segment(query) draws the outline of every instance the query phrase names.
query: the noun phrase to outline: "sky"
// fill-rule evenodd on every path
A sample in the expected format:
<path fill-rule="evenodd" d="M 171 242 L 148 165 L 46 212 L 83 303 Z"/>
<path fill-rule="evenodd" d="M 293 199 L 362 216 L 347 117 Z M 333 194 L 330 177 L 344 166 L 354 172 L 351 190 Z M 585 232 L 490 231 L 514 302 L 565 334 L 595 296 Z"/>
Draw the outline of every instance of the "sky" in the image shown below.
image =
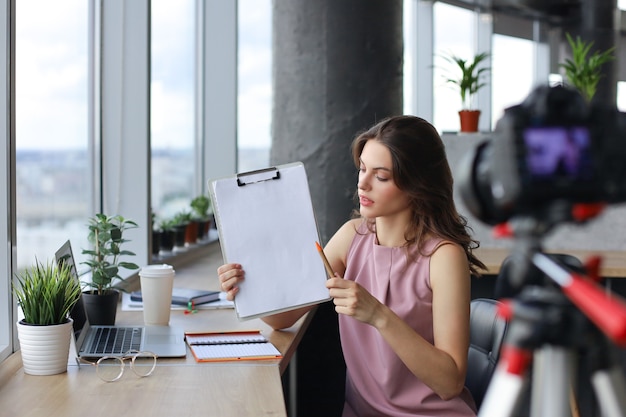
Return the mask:
<path fill-rule="evenodd" d="M 195 0 L 178 0 L 174 2 L 163 0 L 152 0 L 152 30 L 151 104 L 151 140 L 154 147 L 171 149 L 181 147 L 194 148 L 194 71 L 195 59 L 194 55 L 195 19 Z"/>
<path fill-rule="evenodd" d="M 271 0 L 239 0 L 239 32 L 238 75 L 239 79 L 238 90 L 238 142 L 240 147 L 269 147 L 271 143 L 271 114 L 272 92 L 271 70 L 272 64 L 271 35 Z"/>
<path fill-rule="evenodd" d="M 88 39 L 88 2 L 84 0 L 17 0 L 16 83 L 17 149 L 44 149 L 85 148 L 87 143 Z M 194 63 L 193 48 L 194 0 L 153 0 L 152 99 L 152 142 L 156 148 L 189 147 L 193 145 L 193 67 Z M 238 86 L 238 139 L 240 148 L 269 147 L 271 142 L 271 111 L 272 93 L 271 70 L 271 0 L 238 0 L 239 21 Z M 532 42 L 494 35 L 493 48 L 493 89 L 499 91 L 506 88 L 506 94 L 494 95 L 492 122 L 499 118 L 504 107 L 520 102 L 530 91 L 532 84 Z M 473 12 L 435 2 L 435 55 L 450 51 L 469 57 L 473 51 Z M 436 73 L 435 84 L 434 123 L 441 131 L 458 130 L 456 110 L 461 105 L 458 95 Z M 406 77 L 406 92 L 411 91 L 410 78 Z M 405 9 L 410 7 L 416 0 L 405 0 Z M 626 5 L 626 0 L 619 0 L 620 6 Z M 405 110 L 413 110 L 409 101 Z M 518 58 L 528 56 L 527 60 Z"/>
<path fill-rule="evenodd" d="M 84 0 L 18 0 L 16 10 L 17 16 L 16 33 L 16 117 L 18 149 L 48 149 L 85 148 L 87 143 L 88 119 L 88 2 Z M 153 16 L 151 133 L 153 146 L 161 148 L 189 147 L 193 145 L 194 61 L 193 50 L 194 0 L 153 0 L 152 9 Z M 239 96 L 238 100 L 240 120 L 238 125 L 239 147 L 268 147 L 270 143 L 271 89 L 271 0 L 239 0 Z"/>
<path fill-rule="evenodd" d="M 87 1 L 79 0 L 46 1 L 42 0 L 17 0 L 16 5 L 16 132 L 18 149 L 33 148 L 44 148 L 51 149 L 69 147 L 85 147 L 87 128 L 86 88 L 87 84 Z"/>

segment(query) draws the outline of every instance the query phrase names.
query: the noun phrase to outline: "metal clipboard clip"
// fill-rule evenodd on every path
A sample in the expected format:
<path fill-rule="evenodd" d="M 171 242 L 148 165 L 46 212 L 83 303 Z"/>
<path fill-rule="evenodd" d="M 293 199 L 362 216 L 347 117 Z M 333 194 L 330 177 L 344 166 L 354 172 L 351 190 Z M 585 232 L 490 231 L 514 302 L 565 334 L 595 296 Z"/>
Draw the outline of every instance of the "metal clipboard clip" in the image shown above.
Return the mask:
<path fill-rule="evenodd" d="M 237 174 L 237 185 L 240 187 L 251 184 L 267 181 L 280 179 L 280 173 L 276 167 L 271 167 L 273 168 L 269 168 L 258 170 Z"/>

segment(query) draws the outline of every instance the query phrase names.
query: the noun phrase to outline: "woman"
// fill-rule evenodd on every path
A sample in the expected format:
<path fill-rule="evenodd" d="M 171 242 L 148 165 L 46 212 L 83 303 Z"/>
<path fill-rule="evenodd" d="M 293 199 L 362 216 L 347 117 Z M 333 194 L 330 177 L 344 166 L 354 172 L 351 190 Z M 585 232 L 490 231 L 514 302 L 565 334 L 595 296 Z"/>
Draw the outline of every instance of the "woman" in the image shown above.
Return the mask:
<path fill-rule="evenodd" d="M 485 266 L 470 252 L 477 244 L 468 234 L 466 220 L 457 213 L 452 196 L 453 181 L 442 141 L 434 127 L 419 117 L 399 116 L 384 120 L 356 137 L 352 145 L 352 155 L 359 170 L 357 189 L 360 215 L 344 224 L 328 242 L 325 252 L 336 275 L 326 283 L 339 317 L 341 342 L 347 370 L 344 416 L 474 416 L 476 411 L 474 402 L 464 385 L 469 339 L 470 274 Z M 237 284 L 244 279 L 244 270 L 240 264 L 226 264 L 217 269 L 220 281 L 230 300 L 234 299 L 239 289 Z M 304 308 L 262 318 L 275 329 L 289 327 L 309 309 Z"/>

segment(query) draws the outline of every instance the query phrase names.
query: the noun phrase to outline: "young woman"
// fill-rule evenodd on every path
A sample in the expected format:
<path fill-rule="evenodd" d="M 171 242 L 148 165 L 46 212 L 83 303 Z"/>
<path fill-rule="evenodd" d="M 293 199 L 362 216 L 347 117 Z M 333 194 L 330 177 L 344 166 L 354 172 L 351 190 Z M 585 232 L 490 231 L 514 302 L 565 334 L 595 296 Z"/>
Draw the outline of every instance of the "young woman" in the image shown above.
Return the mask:
<path fill-rule="evenodd" d="M 434 127 L 419 117 L 399 116 L 384 120 L 356 137 L 352 145 L 352 154 L 359 171 L 357 188 L 360 216 L 345 223 L 328 242 L 325 251 L 336 276 L 326 282 L 339 317 L 341 342 L 347 370 L 345 416 L 474 416 L 476 411 L 474 402 L 464 385 L 469 342 L 470 275 L 485 267 L 470 251 L 478 244 L 469 235 L 465 219 L 457 213 L 453 200 L 453 181 L 442 141 Z M 218 268 L 220 282 L 229 299 L 234 299 L 244 278 L 244 268 L 238 264 L 227 264 Z M 309 309 L 304 308 L 263 318 L 274 329 L 289 327 Z"/>

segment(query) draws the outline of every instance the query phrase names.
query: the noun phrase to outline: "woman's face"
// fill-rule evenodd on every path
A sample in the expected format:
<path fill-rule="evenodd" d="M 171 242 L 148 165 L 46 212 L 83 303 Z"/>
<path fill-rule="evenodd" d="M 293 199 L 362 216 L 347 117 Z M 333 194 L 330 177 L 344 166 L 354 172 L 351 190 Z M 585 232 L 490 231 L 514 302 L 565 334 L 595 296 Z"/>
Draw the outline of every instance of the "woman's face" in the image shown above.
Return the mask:
<path fill-rule="evenodd" d="M 358 191 L 361 215 L 368 218 L 388 216 L 393 216 L 409 210 L 409 200 L 407 195 L 397 187 L 393 178 L 391 154 L 387 147 L 373 139 L 369 139 L 361 152 L 358 183 Z"/>

